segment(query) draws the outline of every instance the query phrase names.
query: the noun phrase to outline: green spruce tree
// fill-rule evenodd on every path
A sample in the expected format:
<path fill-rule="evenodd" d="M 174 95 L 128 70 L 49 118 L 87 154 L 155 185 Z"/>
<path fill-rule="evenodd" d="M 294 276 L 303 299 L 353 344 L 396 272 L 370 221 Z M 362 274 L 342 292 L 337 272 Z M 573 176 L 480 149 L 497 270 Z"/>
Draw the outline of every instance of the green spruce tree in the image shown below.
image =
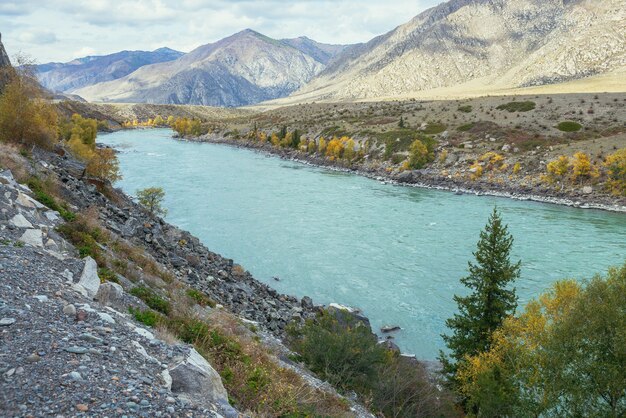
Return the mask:
<path fill-rule="evenodd" d="M 476 252 L 473 253 L 477 263 L 469 262 L 469 275 L 461 279 L 461 283 L 473 291 L 467 296 L 454 296 L 459 312 L 445 322 L 448 328 L 452 331 L 452 335 L 441 335 L 450 351 L 449 356 L 441 352 L 440 359 L 443 365 L 443 372 L 451 386 L 455 388 L 457 365 L 467 357 L 489 349 L 493 332 L 500 326 L 505 318 L 514 314 L 517 304 L 515 289 L 508 286 L 520 276 L 520 262 L 510 263 L 510 253 L 514 238 L 509 234 L 507 226 L 503 224 L 499 211 L 495 207 L 485 228 L 481 233 Z"/>

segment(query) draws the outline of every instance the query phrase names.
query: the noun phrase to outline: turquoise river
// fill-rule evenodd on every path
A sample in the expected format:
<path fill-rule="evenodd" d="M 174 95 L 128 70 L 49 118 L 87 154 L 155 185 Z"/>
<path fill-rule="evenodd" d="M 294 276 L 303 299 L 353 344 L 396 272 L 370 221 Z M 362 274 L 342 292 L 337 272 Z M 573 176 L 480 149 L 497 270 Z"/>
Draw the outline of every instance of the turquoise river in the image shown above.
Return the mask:
<path fill-rule="evenodd" d="M 269 283 L 281 292 L 300 296 L 309 295 L 317 304 L 335 302 L 361 308 L 370 319 L 375 330 L 384 325 L 398 325 L 402 327 L 395 340 L 404 351 L 426 360 L 434 360 L 443 343 L 440 334 L 446 332 L 444 321 L 456 311 L 452 296 L 466 292 L 458 280 L 465 275 L 480 232 L 494 206 L 498 206 L 515 239 L 513 257 L 522 260 L 522 276 L 516 285 L 521 305 L 548 288 L 555 280 L 567 277 L 583 279 L 626 261 L 626 214 L 621 214 L 485 196 L 459 195 L 449 192 L 390 185 L 356 175 L 318 168 L 224 145 L 192 143 L 173 140 L 169 129 L 129 130 L 100 136 L 98 141 L 118 149 L 123 180 L 116 184 L 131 195 L 141 188 L 160 185 L 166 192 L 167 220 L 199 237 L 209 249 L 235 260 L 260 280 Z"/>

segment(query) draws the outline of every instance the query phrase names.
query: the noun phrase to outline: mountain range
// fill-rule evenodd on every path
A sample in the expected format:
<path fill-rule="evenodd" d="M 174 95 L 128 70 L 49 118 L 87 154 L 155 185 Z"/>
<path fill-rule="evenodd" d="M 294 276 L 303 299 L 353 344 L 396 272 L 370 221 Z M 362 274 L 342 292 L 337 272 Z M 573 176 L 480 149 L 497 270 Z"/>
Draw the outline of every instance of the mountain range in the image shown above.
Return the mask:
<path fill-rule="evenodd" d="M 304 37 L 295 39 L 275 40 L 252 30 L 248 29 L 214 43 L 204 45 L 174 60 L 144 66 L 129 74 L 111 81 L 103 82 L 71 90 L 71 92 L 91 101 L 162 103 L 171 104 L 193 104 L 230 107 L 250 104 L 285 96 L 303 86 L 325 68 L 326 63 L 343 50 L 344 46 L 321 44 Z"/>
<path fill-rule="evenodd" d="M 560 83 L 594 76 L 626 72 L 626 0 L 452 0 L 425 11 L 399 27 L 366 43 L 346 46 L 322 44 L 305 37 L 276 40 L 249 29 L 184 54 L 165 49 L 156 50 L 140 59 L 124 52 L 104 57 L 88 57 L 65 64 L 46 64 L 38 68 L 42 83 L 48 88 L 78 95 L 90 101 L 195 104 L 218 106 L 242 106 L 287 96 L 290 102 L 352 100 L 388 97 L 415 96 L 432 92 L 478 92 L 484 94 L 498 90 Z"/>
<path fill-rule="evenodd" d="M 73 60 L 66 63 L 49 63 L 36 66 L 37 76 L 44 87 L 54 92 L 70 93 L 77 89 L 87 86 L 120 78 L 125 76 L 146 65 L 156 63 L 171 61 L 180 57 L 184 53 L 167 48 L 160 48 L 153 51 L 123 51 L 103 56 L 89 56 Z"/>
<path fill-rule="evenodd" d="M 499 88 L 504 89 L 559 83 L 614 71 L 622 71 L 626 66 L 626 0 L 452 0 L 425 11 L 407 23 L 365 44 L 349 47 L 314 80 L 293 95 L 301 100 L 336 100 L 402 96 L 413 93 L 450 87 L 458 91 L 469 90 L 488 92 Z"/>

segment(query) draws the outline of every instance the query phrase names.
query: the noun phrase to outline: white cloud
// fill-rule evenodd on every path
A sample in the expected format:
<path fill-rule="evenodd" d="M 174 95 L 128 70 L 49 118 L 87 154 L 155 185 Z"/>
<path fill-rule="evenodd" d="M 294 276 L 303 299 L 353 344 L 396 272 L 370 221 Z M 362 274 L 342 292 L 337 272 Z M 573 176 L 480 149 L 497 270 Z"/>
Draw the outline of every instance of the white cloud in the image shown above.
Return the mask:
<path fill-rule="evenodd" d="M 21 33 L 18 38 L 21 42 L 33 44 L 45 45 L 55 43 L 57 40 L 56 36 L 53 32 L 41 31 L 35 31 L 31 32 L 27 31 Z"/>
<path fill-rule="evenodd" d="M 321 42 L 332 43 L 352 43 L 365 42 L 394 28 L 443 0 L 395 0 L 391 2 L 380 0 L 111 0 L 24 0 L 20 1 L 0 0 L 0 26 L 4 31 L 2 39 L 10 54 L 25 52 L 40 62 L 70 60 L 83 50 L 93 54 L 106 54 L 125 49 L 153 49 L 166 46 L 186 52 L 198 46 L 215 41 L 246 28 L 251 28 L 274 38 L 290 38 L 304 35 Z"/>

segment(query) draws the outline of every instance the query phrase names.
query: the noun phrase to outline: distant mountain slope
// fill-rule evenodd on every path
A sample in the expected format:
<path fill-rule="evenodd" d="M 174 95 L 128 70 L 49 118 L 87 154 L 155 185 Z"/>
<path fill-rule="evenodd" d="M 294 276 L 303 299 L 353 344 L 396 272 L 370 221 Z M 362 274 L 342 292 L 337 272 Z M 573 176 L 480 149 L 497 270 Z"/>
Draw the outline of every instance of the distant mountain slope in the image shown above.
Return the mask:
<path fill-rule="evenodd" d="M 150 64 L 171 61 L 181 57 L 183 53 L 167 48 L 161 48 L 154 51 L 125 51 L 103 56 L 90 56 L 78 59 L 65 63 L 49 63 L 36 66 L 37 75 L 42 85 L 50 90 L 58 92 L 71 92 L 76 89 L 101 82 L 113 80 L 126 76 L 141 67 Z"/>
<path fill-rule="evenodd" d="M 335 58 L 321 74 L 292 96 L 296 99 L 317 100 L 333 100 L 399 96 L 421 91 L 471 83 L 479 81 L 489 88 L 509 88 L 561 82 L 598 74 L 610 73 L 626 66 L 626 0 L 452 0 L 424 12 L 405 24 L 367 43 L 347 48 Z"/>
<path fill-rule="evenodd" d="M 11 63 L 7 53 L 1 41 L 1 33 L 0 36 L 0 93 L 4 88 L 9 79 L 9 75 L 7 71 L 11 67 Z"/>
<path fill-rule="evenodd" d="M 325 45 L 303 38 L 281 41 L 272 39 L 257 32 L 248 29 L 214 43 L 202 46 L 174 61 L 145 66 L 120 79 L 79 89 L 75 93 L 91 101 L 160 103 L 167 104 L 197 104 L 215 106 L 240 106 L 285 96 L 301 87 L 323 69 L 328 59 L 342 47 Z"/>
<path fill-rule="evenodd" d="M 290 39 L 283 39 L 282 42 L 293 47 L 310 56 L 320 63 L 328 64 L 330 60 L 345 50 L 347 47 L 346 45 L 330 44 L 325 44 L 317 42 L 307 37 L 306 36 Z"/>
<path fill-rule="evenodd" d="M 0 35 L 0 68 L 3 67 L 10 67 L 11 63 L 7 53 L 1 41 L 1 33 Z"/>

